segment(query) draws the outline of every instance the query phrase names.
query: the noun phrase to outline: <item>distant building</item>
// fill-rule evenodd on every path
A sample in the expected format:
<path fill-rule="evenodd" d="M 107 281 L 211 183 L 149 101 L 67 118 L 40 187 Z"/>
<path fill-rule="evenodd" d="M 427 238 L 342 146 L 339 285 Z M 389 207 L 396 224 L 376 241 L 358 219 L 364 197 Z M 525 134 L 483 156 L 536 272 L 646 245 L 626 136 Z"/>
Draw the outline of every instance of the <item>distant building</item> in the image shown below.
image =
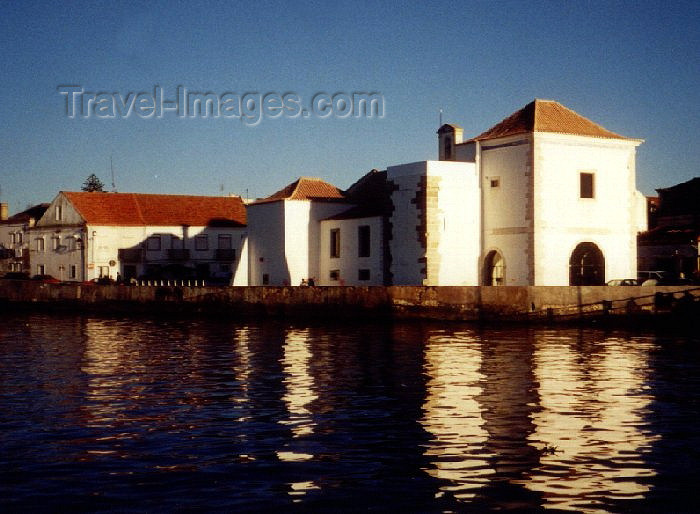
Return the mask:
<path fill-rule="evenodd" d="M 48 207 L 49 203 L 38 204 L 12 216 L 8 216 L 8 207 L 4 202 L 0 207 L 0 275 L 9 272 L 21 272 L 29 274 L 32 272 L 30 262 L 30 247 L 28 239 L 28 232 L 42 216 Z"/>
<path fill-rule="evenodd" d="M 65 281 L 82 281 L 105 277 L 116 279 L 119 273 L 124 280 L 139 277 L 154 279 L 203 279 L 243 285 L 247 284 L 246 211 L 240 197 L 205 197 L 180 195 L 86 192 L 60 192 L 29 234 L 32 274 L 48 274 Z"/>
<path fill-rule="evenodd" d="M 698 273 L 698 241 L 700 237 L 700 176 L 689 181 L 667 188 L 657 189 L 658 195 L 654 211 L 653 221 L 649 231 L 640 234 L 638 243 L 640 269 L 644 271 L 664 271 L 675 277 L 689 278 Z"/>

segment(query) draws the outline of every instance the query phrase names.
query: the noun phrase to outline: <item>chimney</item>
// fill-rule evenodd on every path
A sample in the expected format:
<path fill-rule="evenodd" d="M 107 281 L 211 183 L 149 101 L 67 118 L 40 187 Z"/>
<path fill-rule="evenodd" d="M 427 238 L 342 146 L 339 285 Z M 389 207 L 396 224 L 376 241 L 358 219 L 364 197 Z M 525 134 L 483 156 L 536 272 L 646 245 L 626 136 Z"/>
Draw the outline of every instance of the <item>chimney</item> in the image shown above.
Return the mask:
<path fill-rule="evenodd" d="M 6 203 L 0 203 L 0 221 L 4 221 L 8 219 L 8 204 Z"/>

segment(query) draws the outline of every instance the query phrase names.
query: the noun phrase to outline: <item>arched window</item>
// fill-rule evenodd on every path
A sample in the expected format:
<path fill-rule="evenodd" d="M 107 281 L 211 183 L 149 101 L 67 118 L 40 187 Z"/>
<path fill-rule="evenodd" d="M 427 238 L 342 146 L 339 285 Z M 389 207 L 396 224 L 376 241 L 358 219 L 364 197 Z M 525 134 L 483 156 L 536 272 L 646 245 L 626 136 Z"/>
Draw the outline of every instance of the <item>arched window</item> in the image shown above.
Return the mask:
<path fill-rule="evenodd" d="M 602 252 L 594 243 L 589 242 L 579 243 L 570 256 L 570 285 L 574 286 L 589 285 L 605 285 L 605 259 Z"/>
<path fill-rule="evenodd" d="M 484 262 L 484 285 L 491 286 L 496 286 L 505 285 L 505 265 L 503 257 L 498 251 L 493 250 L 488 253 Z"/>

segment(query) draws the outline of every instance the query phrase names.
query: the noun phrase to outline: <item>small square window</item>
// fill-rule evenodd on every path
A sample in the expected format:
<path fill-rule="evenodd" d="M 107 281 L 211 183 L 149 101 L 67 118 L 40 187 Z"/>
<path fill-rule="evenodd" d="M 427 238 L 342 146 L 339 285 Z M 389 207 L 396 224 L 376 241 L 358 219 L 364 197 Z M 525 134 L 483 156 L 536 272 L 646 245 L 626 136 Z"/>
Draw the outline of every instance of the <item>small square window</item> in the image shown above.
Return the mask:
<path fill-rule="evenodd" d="M 362 281 L 366 281 L 370 280 L 370 270 L 368 269 L 359 269 L 358 272 L 358 280 Z"/>
<path fill-rule="evenodd" d="M 338 281 L 340 277 L 340 273 L 339 270 L 331 270 L 329 275 L 331 281 Z"/>
<path fill-rule="evenodd" d="M 499 188 L 500 186 L 500 178 L 498 177 L 494 177 L 489 179 L 490 187 L 493 188 Z"/>

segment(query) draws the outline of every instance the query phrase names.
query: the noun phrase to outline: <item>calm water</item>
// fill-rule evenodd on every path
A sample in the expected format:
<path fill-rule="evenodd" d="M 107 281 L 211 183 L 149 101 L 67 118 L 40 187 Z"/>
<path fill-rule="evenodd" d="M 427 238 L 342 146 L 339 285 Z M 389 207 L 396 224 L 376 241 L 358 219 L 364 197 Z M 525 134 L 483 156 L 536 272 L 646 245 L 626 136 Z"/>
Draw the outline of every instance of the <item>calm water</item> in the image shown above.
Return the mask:
<path fill-rule="evenodd" d="M 127 511 L 339 511 L 452 512 L 565 510 L 588 512 L 689 512 L 700 510 L 696 503 L 700 474 L 700 339 L 688 337 L 572 329 L 480 329 L 466 325 L 336 325 L 248 324 L 211 320 L 110 319 L 84 316 L 0 315 L 0 508 L 4 511 Z"/>

